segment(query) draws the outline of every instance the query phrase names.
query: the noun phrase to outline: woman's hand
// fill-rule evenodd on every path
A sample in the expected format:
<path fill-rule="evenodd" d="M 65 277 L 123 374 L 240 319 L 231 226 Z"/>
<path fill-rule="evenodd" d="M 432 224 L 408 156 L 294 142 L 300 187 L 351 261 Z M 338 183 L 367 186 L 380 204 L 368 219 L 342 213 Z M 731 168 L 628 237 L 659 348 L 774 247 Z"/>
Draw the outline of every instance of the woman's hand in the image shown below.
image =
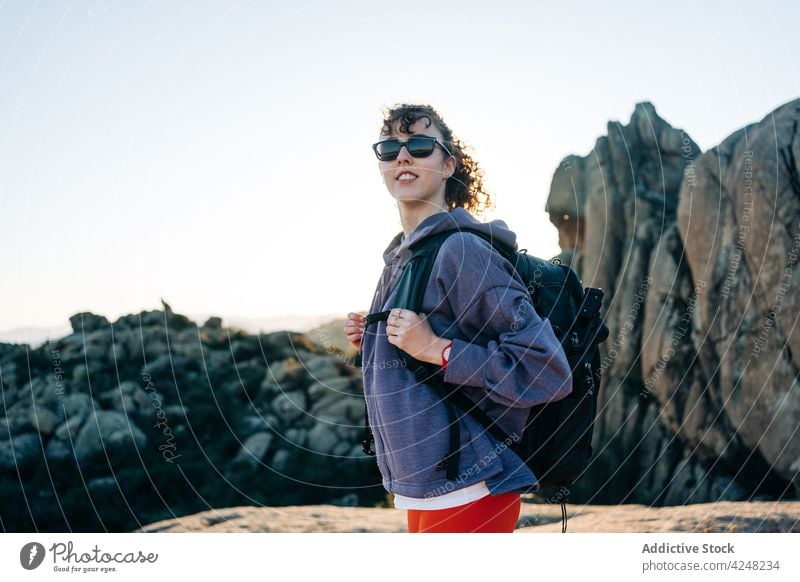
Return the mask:
<path fill-rule="evenodd" d="M 390 343 L 420 361 L 440 365 L 442 361 L 441 351 L 451 342 L 434 334 L 424 314 L 418 314 L 410 310 L 398 308 L 392 308 L 387 319 L 387 338 Z"/>
<path fill-rule="evenodd" d="M 364 330 L 365 317 L 359 313 L 351 312 L 350 311 L 344 325 L 344 332 L 350 344 L 354 346 L 357 349 L 361 350 L 361 342 Z"/>

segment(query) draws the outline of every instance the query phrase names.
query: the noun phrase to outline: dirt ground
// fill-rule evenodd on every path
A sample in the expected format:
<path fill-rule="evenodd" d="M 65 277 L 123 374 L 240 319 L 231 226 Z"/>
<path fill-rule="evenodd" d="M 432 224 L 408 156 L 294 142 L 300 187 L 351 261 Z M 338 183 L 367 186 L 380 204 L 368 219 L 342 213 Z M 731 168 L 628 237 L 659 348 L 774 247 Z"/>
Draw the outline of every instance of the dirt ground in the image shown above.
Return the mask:
<path fill-rule="evenodd" d="M 652 507 L 641 505 L 567 505 L 568 533 L 606 533 L 619 532 L 638 533 L 667 532 L 800 532 L 800 501 L 758 501 L 754 502 L 720 502 L 682 506 Z M 364 532 L 397 533 L 406 532 L 406 511 L 397 509 L 348 507 L 328 505 L 310 506 L 262 507 L 246 506 L 211 510 L 191 515 L 154 523 L 134 531 L 155 532 Z M 561 533 L 561 509 L 559 505 L 529 503 L 524 501 L 515 533 Z"/>

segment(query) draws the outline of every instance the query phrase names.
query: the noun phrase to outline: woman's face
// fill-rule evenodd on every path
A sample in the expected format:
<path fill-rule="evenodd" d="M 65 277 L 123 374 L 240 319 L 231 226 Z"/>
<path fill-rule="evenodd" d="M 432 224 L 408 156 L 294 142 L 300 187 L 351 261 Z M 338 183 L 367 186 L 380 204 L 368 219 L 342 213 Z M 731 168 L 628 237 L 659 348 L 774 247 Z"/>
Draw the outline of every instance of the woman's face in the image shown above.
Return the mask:
<path fill-rule="evenodd" d="M 379 168 L 389 192 L 397 201 L 424 201 L 437 206 L 443 206 L 446 181 L 455 169 L 455 159 L 437 145 L 431 155 L 423 158 L 413 158 L 408 152 L 406 146 L 402 147 L 396 160 L 384 162 L 379 161 Z M 405 142 L 413 135 L 423 135 L 437 138 L 443 142 L 443 136 L 434 124 L 427 125 L 428 119 L 419 119 L 409 127 L 409 134 L 398 133 L 396 123 L 391 136 L 379 136 L 379 141 L 395 138 Z M 449 148 L 449 143 L 444 145 Z"/>

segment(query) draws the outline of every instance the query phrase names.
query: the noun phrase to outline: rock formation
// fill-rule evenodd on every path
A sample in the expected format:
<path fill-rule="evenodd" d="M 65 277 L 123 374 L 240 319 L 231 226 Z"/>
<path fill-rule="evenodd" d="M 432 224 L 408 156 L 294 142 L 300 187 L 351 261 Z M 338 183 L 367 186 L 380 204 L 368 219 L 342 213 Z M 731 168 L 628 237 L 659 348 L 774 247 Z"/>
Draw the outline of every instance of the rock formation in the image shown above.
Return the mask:
<path fill-rule="evenodd" d="M 585 157 L 568 156 L 554 174 L 547 210 L 558 229 L 564 252 L 558 257 L 574 266 L 586 286 L 602 287 L 605 293 L 604 316 L 612 334 L 602 347 L 604 376 L 594 437 L 595 459 L 583 482 L 572 493 L 587 502 L 674 504 L 798 495 L 800 463 L 800 391 L 797 384 L 800 335 L 796 329 L 798 270 L 794 268 L 800 249 L 800 182 L 798 178 L 800 99 L 784 105 L 761 121 L 740 130 L 704 154 L 685 131 L 673 128 L 657 115 L 651 103 L 638 103 L 628 125 L 608 123 L 608 135 L 599 138 L 593 151 Z"/>
<path fill-rule="evenodd" d="M 164 310 L 127 315 L 112 323 L 99 314 L 79 313 L 70 318 L 74 333 L 34 349 L 27 345 L 0 344 L 0 374 L 4 407 L 0 420 L 0 527 L 6 531 L 125 531 L 156 520 L 232 504 L 327 503 L 345 505 L 385 503 L 385 495 L 374 459 L 363 454 L 363 394 L 358 363 L 326 341 L 289 331 L 255 335 L 223 327 L 220 318 L 212 317 L 201 327 L 164 305 Z"/>

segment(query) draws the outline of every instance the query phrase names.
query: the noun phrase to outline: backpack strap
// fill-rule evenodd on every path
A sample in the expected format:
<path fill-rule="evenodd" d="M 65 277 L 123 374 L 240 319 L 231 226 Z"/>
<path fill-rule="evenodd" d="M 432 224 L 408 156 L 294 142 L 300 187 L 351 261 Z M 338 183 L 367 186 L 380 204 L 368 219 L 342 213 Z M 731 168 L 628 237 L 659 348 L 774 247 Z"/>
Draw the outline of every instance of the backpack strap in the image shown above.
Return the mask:
<path fill-rule="evenodd" d="M 450 235 L 461 230 L 456 228 L 444 231 L 423 239 L 410 247 L 412 254 L 404 267 L 395 297 L 395 307 L 413 310 L 416 314 L 420 311 L 425 289 L 441 244 Z M 446 466 L 446 475 L 449 480 L 456 480 L 460 453 L 460 422 L 455 410 L 447 406 L 449 429 L 449 452 L 436 467 Z M 440 371 L 432 368 L 427 364 L 413 358 L 405 352 L 398 349 L 399 354 L 406 367 L 411 369 L 420 383 L 427 383 L 435 390 L 439 398 L 447 402 L 442 385 L 433 380 L 437 373 L 441 376 Z M 390 310 L 368 314 L 365 318 L 365 327 L 388 319 Z M 375 454 L 370 451 L 370 442 L 373 437 L 365 416 L 365 428 L 367 436 L 361 445 L 367 454 Z"/>
<path fill-rule="evenodd" d="M 365 437 L 362 441 L 362 449 L 365 454 L 372 456 L 376 455 L 376 452 L 373 447 L 374 441 L 374 436 L 369 425 L 368 412 L 365 396 L 364 409 L 364 421 Z"/>

